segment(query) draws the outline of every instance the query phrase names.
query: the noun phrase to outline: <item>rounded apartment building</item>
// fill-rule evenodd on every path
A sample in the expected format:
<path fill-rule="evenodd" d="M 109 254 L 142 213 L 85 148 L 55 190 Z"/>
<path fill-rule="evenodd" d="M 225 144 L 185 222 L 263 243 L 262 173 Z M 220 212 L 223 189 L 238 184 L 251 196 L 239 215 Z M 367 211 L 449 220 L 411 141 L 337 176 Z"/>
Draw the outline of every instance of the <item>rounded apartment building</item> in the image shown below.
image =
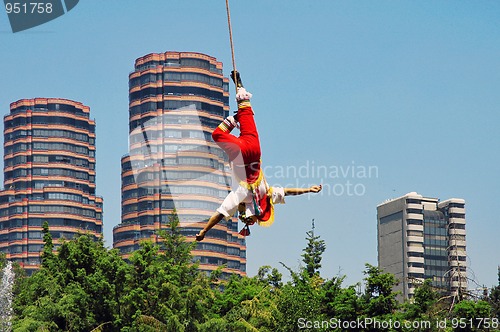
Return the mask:
<path fill-rule="evenodd" d="M 211 133 L 229 113 L 228 79 L 222 76 L 222 63 L 210 56 L 191 52 L 167 52 L 158 54 L 150 54 L 136 60 L 135 69 L 129 76 L 129 154 L 122 158 L 122 222 L 113 229 L 114 245 L 126 257 L 139 248 L 139 241 L 146 238 L 155 239 L 159 229 L 166 227 L 174 209 L 179 217 L 182 234 L 190 241 L 194 241 L 194 237 L 204 226 L 230 190 L 231 180 L 227 156 L 212 140 Z M 223 274 L 236 273 L 244 276 L 246 265 L 246 250 L 244 238 L 238 234 L 237 220 L 222 221 L 208 233 L 204 241 L 198 243 L 193 253 L 195 260 L 200 261 L 200 270 L 211 271 L 226 263 Z"/>
<path fill-rule="evenodd" d="M 62 238 L 70 239 L 79 233 L 88 233 L 97 238 L 102 235 L 102 198 L 95 195 L 95 122 L 89 118 L 89 107 L 77 102 L 65 99 L 38 98 L 18 100 L 10 105 L 10 113 L 4 117 L 4 189 L 0 194 L 0 251 L 6 253 L 7 259 L 18 263 L 30 273 L 40 265 L 40 253 L 43 247 L 42 224 L 47 221 L 56 247 Z"/>

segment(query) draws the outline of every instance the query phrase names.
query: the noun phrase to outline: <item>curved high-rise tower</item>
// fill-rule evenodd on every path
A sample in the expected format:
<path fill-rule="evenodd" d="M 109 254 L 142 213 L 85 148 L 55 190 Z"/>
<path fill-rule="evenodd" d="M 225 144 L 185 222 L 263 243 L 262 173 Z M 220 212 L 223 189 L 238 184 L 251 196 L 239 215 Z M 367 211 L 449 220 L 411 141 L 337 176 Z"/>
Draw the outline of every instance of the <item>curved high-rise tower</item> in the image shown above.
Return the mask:
<path fill-rule="evenodd" d="M 182 233 L 191 241 L 220 204 L 230 190 L 231 181 L 227 156 L 212 140 L 211 133 L 228 114 L 228 79 L 222 76 L 222 63 L 208 55 L 191 52 L 167 52 L 147 55 L 136 60 L 134 70 L 129 76 L 129 154 L 122 157 L 122 222 L 113 230 L 114 244 L 126 258 L 133 251 L 139 248 L 139 240 L 146 238 L 155 239 L 157 230 L 165 227 L 174 209 L 178 213 Z M 236 220 L 222 221 L 208 233 L 204 241 L 198 243 L 194 253 L 194 259 L 200 262 L 200 269 L 210 271 L 226 263 L 223 274 L 234 273 L 244 275 L 246 266 L 246 250 L 244 238 L 238 234 Z"/>
<path fill-rule="evenodd" d="M 40 253 L 43 247 L 42 224 L 47 221 L 56 246 L 59 238 L 71 239 L 75 234 L 87 232 L 98 238 L 102 233 L 102 198 L 95 195 L 95 122 L 89 118 L 89 107 L 71 100 L 51 98 L 21 99 L 10 105 L 10 113 L 4 117 L 4 189 L 0 194 L 0 250 L 6 253 L 8 259 L 21 264 L 29 273 L 40 266 Z"/>

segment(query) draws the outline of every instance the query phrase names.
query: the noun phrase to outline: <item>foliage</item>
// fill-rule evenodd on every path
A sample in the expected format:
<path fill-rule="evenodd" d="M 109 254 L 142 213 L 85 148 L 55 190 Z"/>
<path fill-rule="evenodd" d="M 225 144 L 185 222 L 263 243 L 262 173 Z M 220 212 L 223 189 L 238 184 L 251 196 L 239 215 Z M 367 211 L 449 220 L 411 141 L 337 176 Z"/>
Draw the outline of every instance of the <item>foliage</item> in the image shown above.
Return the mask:
<path fill-rule="evenodd" d="M 261 267 L 255 277 L 242 277 L 234 275 L 225 280 L 220 268 L 209 275 L 200 272 L 190 253 L 197 243 L 186 241 L 179 229 L 179 221 L 175 213 L 171 216 L 168 229 L 158 233 L 153 241 L 143 241 L 126 263 L 116 251 L 105 248 L 102 239 L 96 241 L 84 234 L 61 244 L 54 255 L 54 247 L 47 224 L 43 226 L 44 246 L 41 269 L 28 278 L 16 269 L 14 308 L 15 312 L 14 331 L 122 331 L 126 332 L 145 331 L 201 332 L 250 331 L 343 331 L 347 328 L 330 328 L 331 319 L 347 322 L 366 319 L 397 322 L 449 320 L 455 318 L 471 319 L 498 315 L 500 285 L 492 289 L 487 301 L 464 300 L 452 306 L 440 300 L 440 294 L 433 289 L 431 281 L 426 281 L 417 288 L 413 300 L 400 304 L 396 299 L 398 294 L 393 290 L 397 282 L 395 276 L 367 263 L 364 282 L 344 287 L 345 276 L 337 276 L 330 279 L 322 277 L 319 272 L 321 259 L 326 247 L 323 241 L 311 231 L 307 233 L 307 245 L 302 256 L 305 266 L 294 270 L 282 264 L 290 276 L 286 282 L 278 269 L 268 266 Z M 441 330 L 434 326 L 420 331 L 452 331 L 451 327 Z M 478 326 L 473 327 L 456 331 L 476 331 Z M 362 331 L 379 331 L 379 329 L 368 327 Z M 0 266 L 6 260 L 0 257 Z"/>
<path fill-rule="evenodd" d="M 15 293 L 14 308 L 17 318 L 14 326 L 16 330 L 32 331 L 42 328 L 52 330 L 89 331 L 103 322 L 112 322 L 104 331 L 110 331 L 120 325 L 121 317 L 120 305 L 125 294 L 123 286 L 130 269 L 115 250 L 109 250 L 105 248 L 102 239 L 96 242 L 89 235 L 81 235 L 74 240 L 62 243 L 58 250 L 58 256 L 52 253 L 52 239 L 45 223 L 44 228 L 44 238 L 45 244 L 42 256 L 42 268 L 30 277 L 21 277 L 16 284 Z"/>
<path fill-rule="evenodd" d="M 491 317 L 491 306 L 485 301 L 481 300 L 476 302 L 469 300 L 465 300 L 456 304 L 453 309 L 453 317 L 461 323 L 463 322 L 465 324 L 459 324 L 458 328 L 455 329 L 455 331 L 484 331 L 484 326 L 482 326 L 482 319 Z"/>
<path fill-rule="evenodd" d="M 206 320 L 207 313 L 206 308 L 212 305 L 213 295 L 206 278 L 197 270 L 197 265 L 192 263 L 191 251 L 196 243 L 188 243 L 180 233 L 178 216 L 174 214 L 170 218 L 170 230 L 160 232 L 159 245 L 148 241 L 143 242 L 140 249 L 135 252 L 130 259 L 132 270 L 130 274 L 129 290 L 124 297 L 125 309 L 128 318 L 126 323 L 131 325 L 130 331 L 147 331 L 146 326 L 155 329 L 163 325 L 167 331 L 196 331 L 199 323 Z"/>
<path fill-rule="evenodd" d="M 0 271 L 2 271 L 6 265 L 7 264 L 6 255 L 5 253 L 1 252 L 0 253 Z"/>
<path fill-rule="evenodd" d="M 299 331 L 300 329 L 297 323 L 299 319 L 303 318 L 310 319 L 326 319 L 326 317 L 321 311 L 322 286 L 323 280 L 317 275 L 310 276 L 306 268 L 296 272 L 288 268 L 291 275 L 292 281 L 285 284 L 282 288 L 281 296 L 277 299 L 278 308 L 281 314 L 280 328 L 279 331 Z"/>
<path fill-rule="evenodd" d="M 396 299 L 397 293 L 393 292 L 393 287 L 399 283 L 391 273 L 383 273 L 383 271 L 379 268 L 366 263 L 366 271 L 363 273 L 368 276 L 365 278 L 366 284 L 366 289 L 363 297 L 366 307 L 366 314 L 370 317 L 382 317 L 394 313 L 398 307 L 398 303 Z"/>
<path fill-rule="evenodd" d="M 410 320 L 424 319 L 427 320 L 432 319 L 433 314 L 430 310 L 436 307 L 435 306 L 438 300 L 439 296 L 438 292 L 433 289 L 431 280 L 427 279 L 420 285 L 416 288 L 413 302 L 405 303 L 403 310 L 404 310 L 404 318 Z"/>
<path fill-rule="evenodd" d="M 363 304 L 356 290 L 356 285 L 350 286 L 346 288 L 342 288 L 342 283 L 345 277 L 339 277 L 326 281 L 323 288 L 322 311 L 326 317 L 335 317 L 343 321 L 354 321 L 359 318 L 363 311 Z"/>
<path fill-rule="evenodd" d="M 489 296 L 488 301 L 490 304 L 492 308 L 492 316 L 498 318 L 500 321 L 500 268 L 499 266 L 498 273 L 498 285 L 492 289 L 492 290 Z"/>

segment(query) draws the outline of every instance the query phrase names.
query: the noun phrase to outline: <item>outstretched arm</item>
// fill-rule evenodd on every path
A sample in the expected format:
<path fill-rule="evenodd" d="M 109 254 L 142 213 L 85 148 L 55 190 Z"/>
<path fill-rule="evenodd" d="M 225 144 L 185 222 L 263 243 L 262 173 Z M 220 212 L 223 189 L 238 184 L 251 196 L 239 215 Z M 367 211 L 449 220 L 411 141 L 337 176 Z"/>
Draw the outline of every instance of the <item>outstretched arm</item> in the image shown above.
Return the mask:
<path fill-rule="evenodd" d="M 284 188 L 284 190 L 285 196 L 300 195 L 307 193 L 317 193 L 321 191 L 322 189 L 322 185 L 314 185 L 308 188 Z"/>
<path fill-rule="evenodd" d="M 204 228 L 204 229 L 199 232 L 196 236 L 196 241 L 202 241 L 204 238 L 207 232 L 223 219 L 224 216 L 221 213 L 217 212 L 210 217 L 210 218 L 207 224 Z"/>

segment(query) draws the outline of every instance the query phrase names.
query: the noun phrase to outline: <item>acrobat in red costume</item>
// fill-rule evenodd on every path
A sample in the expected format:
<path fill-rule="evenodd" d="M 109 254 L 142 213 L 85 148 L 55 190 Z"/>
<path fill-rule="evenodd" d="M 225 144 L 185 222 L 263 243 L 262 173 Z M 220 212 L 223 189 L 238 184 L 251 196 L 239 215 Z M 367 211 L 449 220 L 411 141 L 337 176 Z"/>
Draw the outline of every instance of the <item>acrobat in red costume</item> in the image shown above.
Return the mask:
<path fill-rule="evenodd" d="M 248 226 L 257 222 L 262 226 L 270 226 L 274 220 L 274 204 L 285 203 L 284 197 L 290 195 L 298 195 L 312 192 L 316 193 L 321 191 L 321 186 L 312 186 L 308 188 L 292 188 L 270 187 L 267 183 L 261 168 L 261 150 L 259 137 L 254 118 L 254 113 L 250 103 L 251 94 L 246 91 L 243 87 L 238 73 L 232 77 L 236 76 L 236 84 L 238 88 L 236 99 L 238 103 L 238 112 L 234 117 L 230 116 L 223 121 L 214 131 L 212 135 L 214 140 L 228 155 L 233 167 L 233 171 L 236 177 L 240 181 L 237 189 L 230 192 L 221 205 L 210 219 L 204 229 L 196 235 L 196 240 L 201 241 L 209 230 L 224 218 L 229 219 L 238 211 L 241 219 L 245 224 L 245 228 L 239 233 L 245 236 L 250 234 Z M 236 137 L 230 133 L 239 124 L 240 128 L 240 136 Z"/>
<path fill-rule="evenodd" d="M 238 106 L 238 113 L 233 117 L 229 117 L 222 122 L 212 133 L 212 137 L 217 144 L 226 152 L 233 165 L 235 174 L 239 180 L 244 180 L 249 184 L 255 183 L 258 179 L 261 172 L 261 150 L 258 132 L 255 124 L 254 115 L 249 99 L 251 96 L 243 87 L 239 87 L 237 96 Z M 237 137 L 229 133 L 237 126 L 237 121 L 240 126 L 240 136 Z"/>

